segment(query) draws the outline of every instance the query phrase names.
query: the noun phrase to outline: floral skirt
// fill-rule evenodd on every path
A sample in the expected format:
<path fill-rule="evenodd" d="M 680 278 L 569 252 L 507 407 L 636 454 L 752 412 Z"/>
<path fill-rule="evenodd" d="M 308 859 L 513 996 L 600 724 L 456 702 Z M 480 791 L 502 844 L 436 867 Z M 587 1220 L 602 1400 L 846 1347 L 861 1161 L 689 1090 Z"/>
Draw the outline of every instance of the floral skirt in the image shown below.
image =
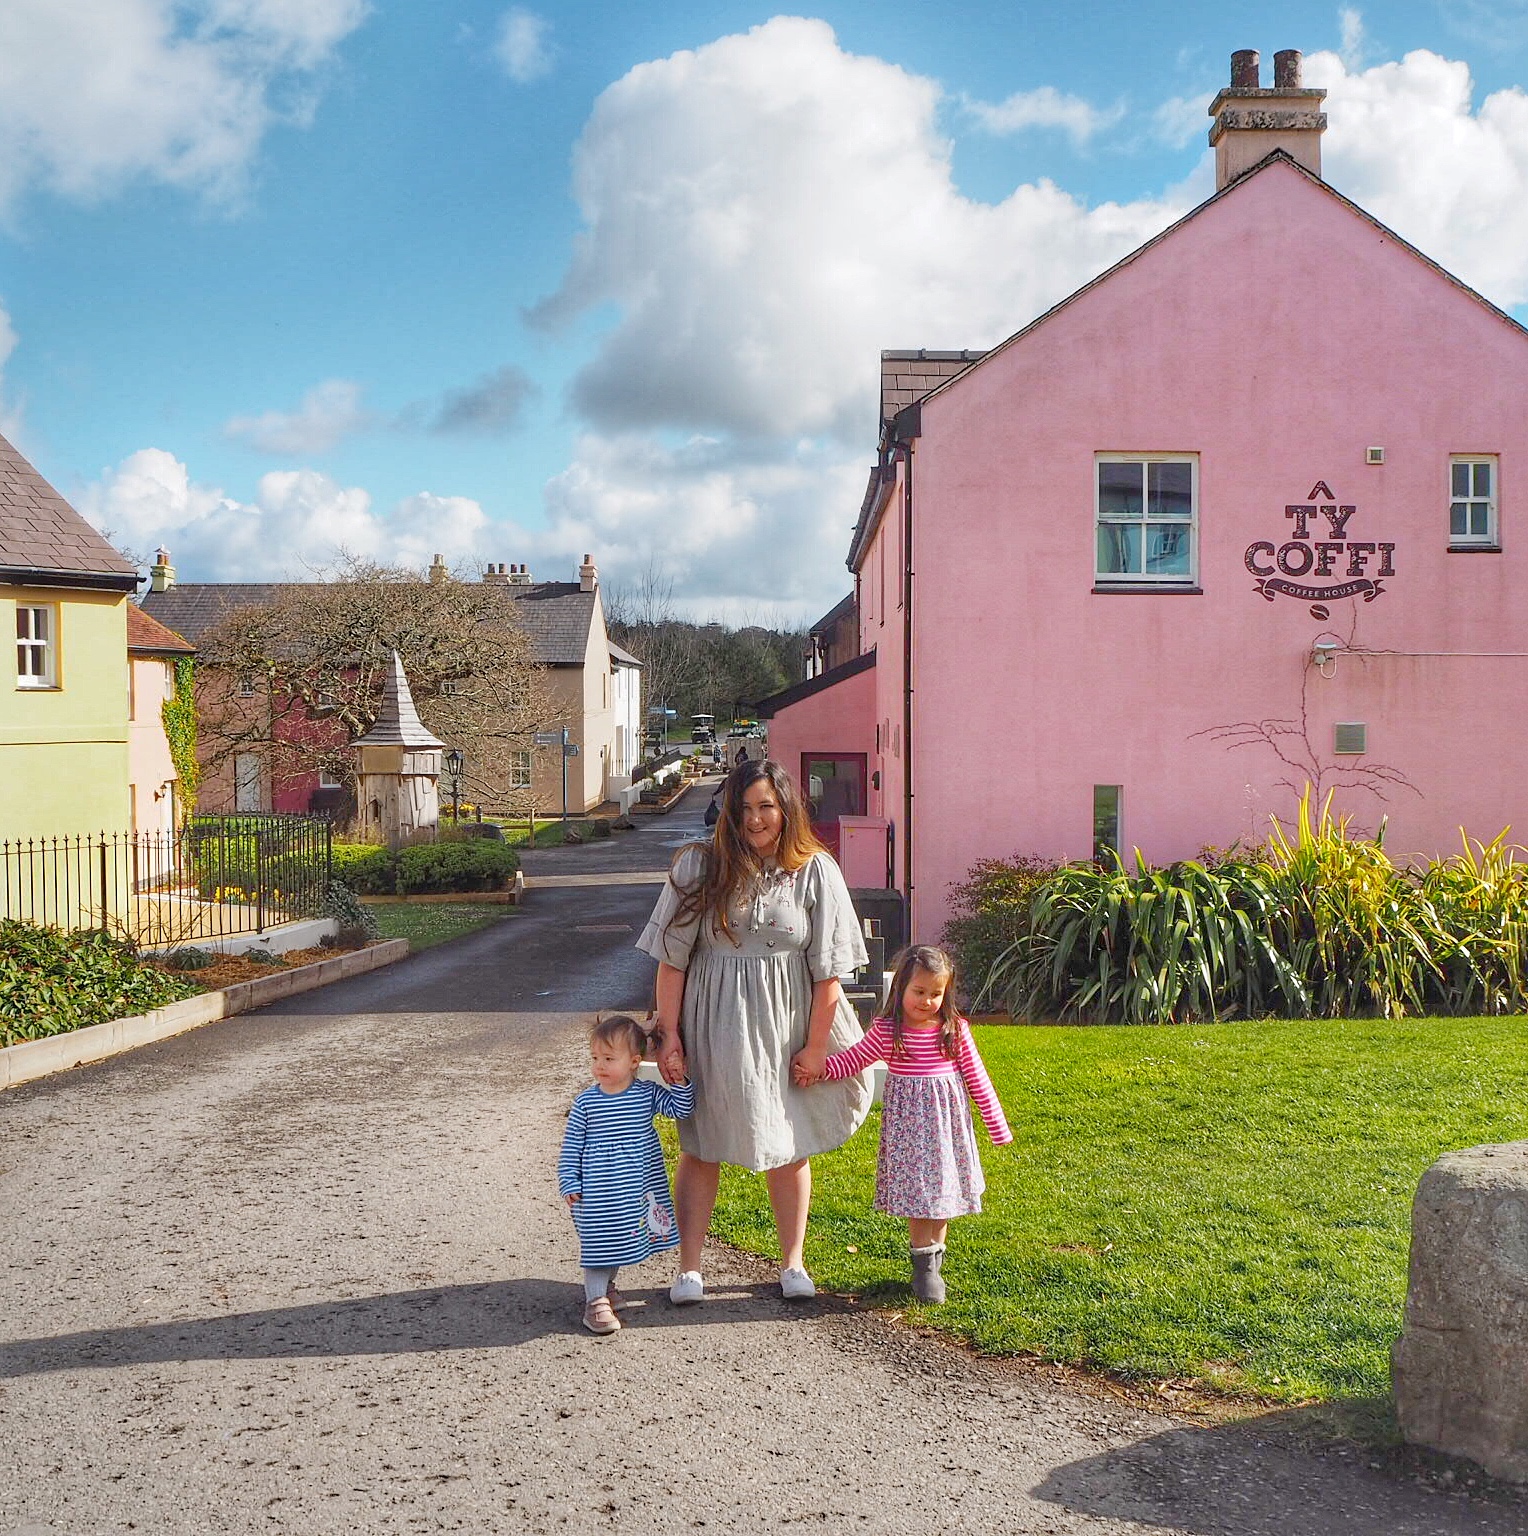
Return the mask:
<path fill-rule="evenodd" d="M 943 1220 L 980 1211 L 985 1183 L 976 1147 L 965 1084 L 957 1072 L 923 1077 L 888 1075 L 885 1086 L 874 1208 L 892 1215 L 922 1219 Z"/>

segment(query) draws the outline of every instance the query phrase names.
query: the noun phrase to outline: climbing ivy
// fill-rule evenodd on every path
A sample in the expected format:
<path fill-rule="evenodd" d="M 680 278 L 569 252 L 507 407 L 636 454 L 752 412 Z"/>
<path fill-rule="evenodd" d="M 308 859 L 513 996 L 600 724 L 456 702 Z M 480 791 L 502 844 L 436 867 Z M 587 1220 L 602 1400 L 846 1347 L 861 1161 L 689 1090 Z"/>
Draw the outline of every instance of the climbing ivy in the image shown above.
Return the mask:
<path fill-rule="evenodd" d="M 174 661 L 174 694 L 162 705 L 162 715 L 170 752 L 178 780 L 178 803 L 187 813 L 194 808 L 200 777 L 200 767 L 197 756 L 197 729 L 195 699 L 194 659 L 184 655 Z"/>

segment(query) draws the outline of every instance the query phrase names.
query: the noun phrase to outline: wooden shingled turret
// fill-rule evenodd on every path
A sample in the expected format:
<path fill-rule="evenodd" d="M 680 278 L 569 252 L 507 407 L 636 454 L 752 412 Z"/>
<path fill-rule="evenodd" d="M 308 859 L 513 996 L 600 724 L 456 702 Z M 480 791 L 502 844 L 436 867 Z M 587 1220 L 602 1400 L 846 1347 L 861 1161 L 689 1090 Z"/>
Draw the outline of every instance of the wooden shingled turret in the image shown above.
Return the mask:
<path fill-rule="evenodd" d="M 362 838 L 379 841 L 394 849 L 413 843 L 433 840 L 437 834 L 439 810 L 438 787 L 445 744 L 425 727 L 417 712 L 399 653 L 395 649 L 385 681 L 381 707 L 371 729 L 351 743 L 357 754 L 357 798 L 358 830 Z"/>

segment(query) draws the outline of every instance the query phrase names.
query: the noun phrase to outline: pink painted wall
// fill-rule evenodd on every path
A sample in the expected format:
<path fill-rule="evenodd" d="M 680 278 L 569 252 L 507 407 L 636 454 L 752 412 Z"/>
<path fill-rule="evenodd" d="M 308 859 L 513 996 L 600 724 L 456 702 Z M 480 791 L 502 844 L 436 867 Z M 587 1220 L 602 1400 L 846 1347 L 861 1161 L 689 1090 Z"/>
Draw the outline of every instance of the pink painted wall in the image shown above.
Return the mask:
<path fill-rule="evenodd" d="M 802 753 L 866 753 L 866 739 L 874 735 L 875 678 L 881 660 L 878 653 L 876 665 L 778 712 L 768 722 L 769 756 L 787 768 L 799 785 Z M 867 767 L 874 769 L 873 757 Z"/>
<path fill-rule="evenodd" d="M 1093 785 L 1123 785 L 1124 841 L 1158 862 L 1267 833 L 1269 813 L 1290 816 L 1307 773 L 1262 744 L 1236 750 L 1206 734 L 1250 720 L 1300 720 L 1324 781 L 1338 786 L 1336 805 L 1368 831 L 1388 814 L 1387 846 L 1396 857 L 1453 851 L 1461 824 L 1487 838 L 1510 822 L 1528 842 L 1528 506 L 1528 337 L 1290 167 L 1276 162 L 926 405 L 915 456 L 915 736 L 914 938 L 934 938 L 947 914 L 947 889 L 980 856 L 1027 852 L 1074 859 L 1090 854 Z M 1194 453 L 1199 456 L 1199 594 L 1093 594 L 1095 453 Z M 1260 598 L 1243 559 L 1250 543 L 1291 538 L 1285 505 L 1306 503 L 1317 480 L 1355 508 L 1347 538 L 1394 543 L 1394 573 L 1379 598 L 1334 600 L 1323 623 L 1296 597 Z M 1502 553 L 1449 553 L 1447 467 L 1451 452 L 1500 455 Z M 901 721 L 900 625 L 893 595 L 883 609 L 867 603 L 863 645 L 880 644 L 872 720 Z M 897 561 L 898 497 L 860 573 L 877 594 L 881 561 Z M 1310 666 L 1311 641 L 1324 633 L 1379 654 L 1339 657 L 1330 680 Z M 900 758 L 882 752 L 883 796 L 869 811 L 901 819 Z M 1333 756 L 1332 725 L 1365 721 L 1370 749 L 1360 760 Z M 1377 794 L 1353 782 L 1351 765 L 1388 767 L 1408 782 Z M 1365 465 L 1369 445 L 1386 447 L 1383 467 Z"/>

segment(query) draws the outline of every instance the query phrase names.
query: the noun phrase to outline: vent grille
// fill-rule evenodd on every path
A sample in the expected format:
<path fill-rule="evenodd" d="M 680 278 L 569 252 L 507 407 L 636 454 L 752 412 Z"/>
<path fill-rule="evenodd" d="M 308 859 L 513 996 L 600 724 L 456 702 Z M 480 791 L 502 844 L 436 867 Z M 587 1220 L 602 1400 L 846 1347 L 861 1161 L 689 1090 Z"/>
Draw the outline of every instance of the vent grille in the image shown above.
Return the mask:
<path fill-rule="evenodd" d="M 1334 727 L 1334 750 L 1336 754 L 1353 755 L 1364 754 L 1367 749 L 1367 727 L 1365 723 L 1337 723 Z"/>
<path fill-rule="evenodd" d="M 1366 449 L 1366 463 L 1370 465 L 1382 465 L 1385 461 L 1385 448 L 1381 446 L 1373 446 Z"/>

